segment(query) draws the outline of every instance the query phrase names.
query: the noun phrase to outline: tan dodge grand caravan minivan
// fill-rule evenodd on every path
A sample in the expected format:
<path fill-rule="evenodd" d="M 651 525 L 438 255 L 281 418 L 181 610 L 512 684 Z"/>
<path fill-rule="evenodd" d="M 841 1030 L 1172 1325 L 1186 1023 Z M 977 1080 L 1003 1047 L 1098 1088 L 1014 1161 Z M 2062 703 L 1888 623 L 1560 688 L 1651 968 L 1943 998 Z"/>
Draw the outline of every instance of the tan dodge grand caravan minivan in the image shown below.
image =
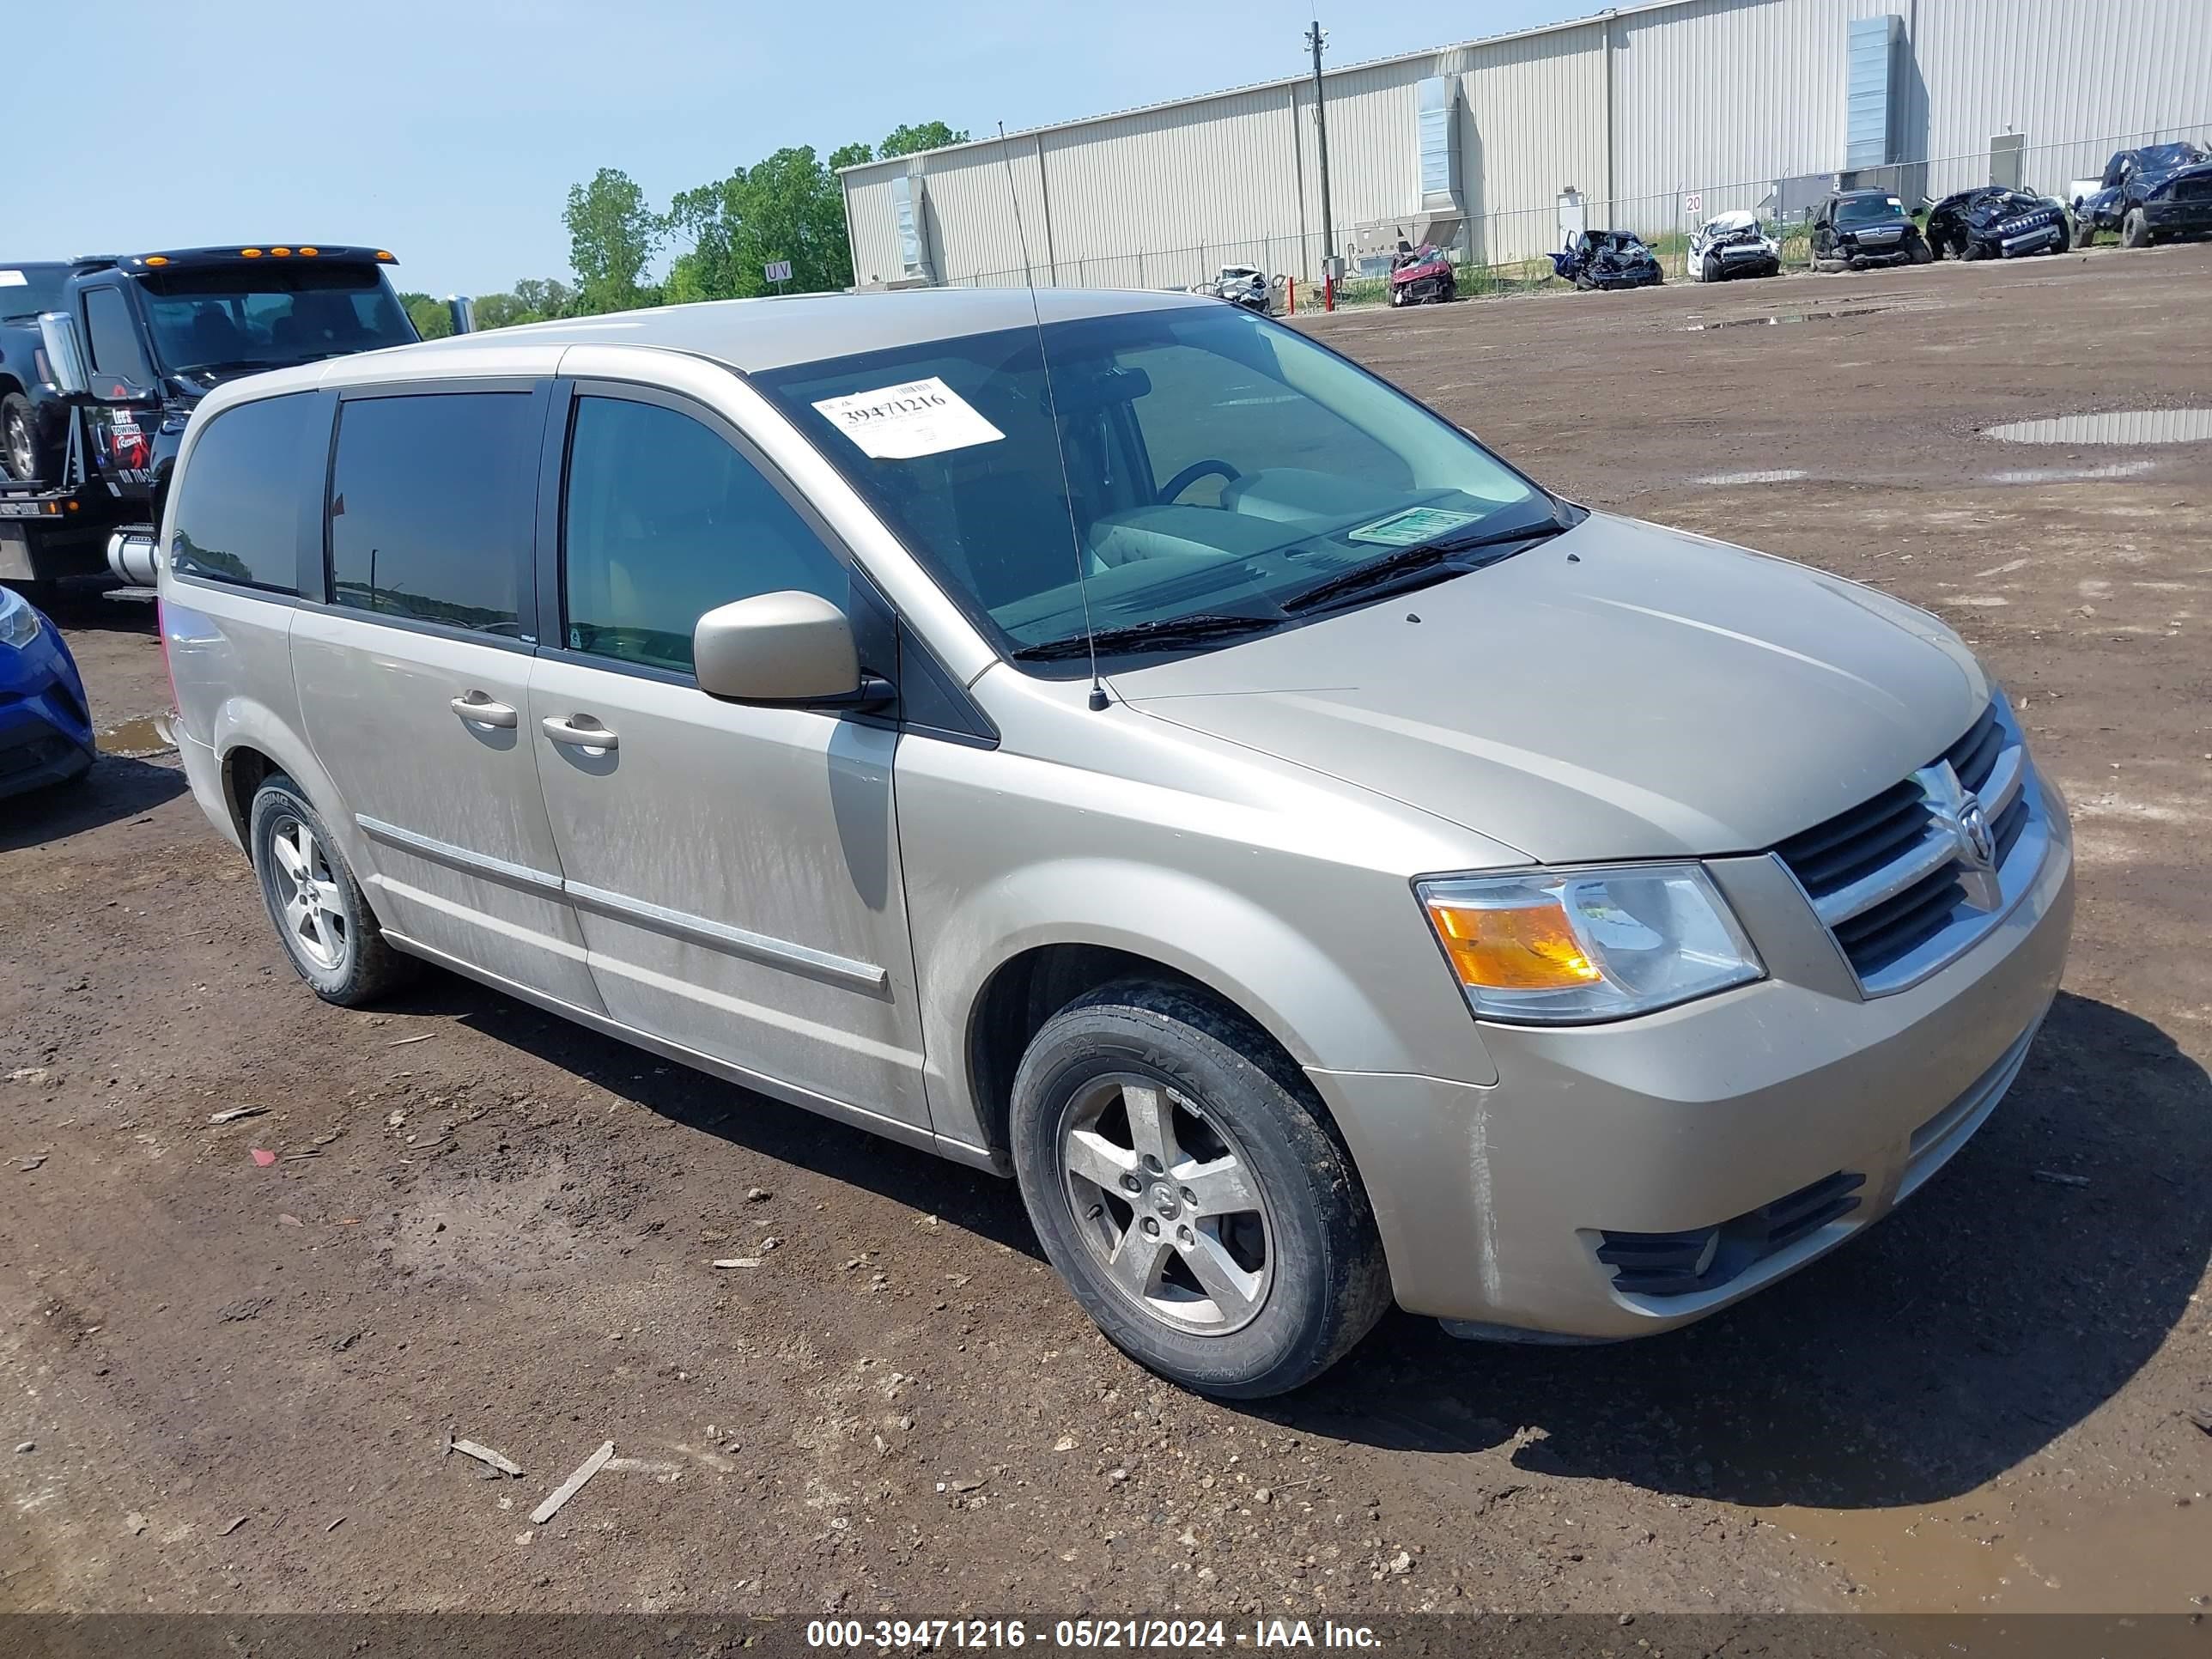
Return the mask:
<path fill-rule="evenodd" d="M 320 996 L 358 1005 L 419 958 L 759 1092 L 1016 1178 L 1046 1252 L 1109 1338 L 1191 1388 L 1249 1397 L 1297 1387 L 1352 1347 L 1392 1299 L 1469 1336 L 1602 1340 L 1668 1329 L 1744 1297 L 1847 1240 L 1927 1181 L 1987 1119 L 2017 1073 L 2059 978 L 2073 904 L 2069 828 L 2000 690 L 1942 623 L 1879 592 L 1752 552 L 1564 502 L 1409 398 L 1303 335 L 1206 297 L 1051 291 L 940 291 L 723 303 L 523 328 L 303 366 L 220 387 L 193 416 L 161 533 L 163 617 L 190 782 L 210 819 L 249 853 L 285 951 Z"/>

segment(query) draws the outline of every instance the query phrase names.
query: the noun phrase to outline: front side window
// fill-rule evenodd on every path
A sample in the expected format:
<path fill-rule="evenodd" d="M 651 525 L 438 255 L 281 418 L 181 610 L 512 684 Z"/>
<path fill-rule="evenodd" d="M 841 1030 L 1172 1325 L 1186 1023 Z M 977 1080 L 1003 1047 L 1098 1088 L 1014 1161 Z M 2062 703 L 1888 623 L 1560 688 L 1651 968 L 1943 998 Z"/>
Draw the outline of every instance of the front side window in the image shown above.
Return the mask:
<path fill-rule="evenodd" d="M 520 634 L 518 594 L 532 520 L 535 465 L 540 427 L 534 399 L 524 392 L 466 392 L 357 398 L 342 404 L 329 511 L 333 599 L 343 605 L 511 637 Z"/>
<path fill-rule="evenodd" d="M 171 374 L 224 376 L 415 342 L 416 335 L 380 268 L 369 265 L 274 261 L 267 257 L 257 262 L 164 270 L 137 277 L 158 356 Z"/>
<path fill-rule="evenodd" d="M 767 592 L 798 589 L 846 604 L 850 584 L 847 571 L 773 485 L 724 437 L 697 420 L 661 405 L 586 395 L 577 401 L 568 471 L 562 538 L 567 644 L 571 649 L 654 667 L 688 672 L 693 665 L 693 629 L 701 615 L 724 604 Z"/>
<path fill-rule="evenodd" d="M 142 387 L 150 386 L 153 376 L 126 300 L 118 289 L 109 285 L 90 289 L 84 295 L 89 349 L 94 369 L 102 374 L 118 376 Z"/>
<path fill-rule="evenodd" d="M 1404 550 L 1552 522 L 1553 501 L 1459 430 L 1372 375 L 1293 331 L 1231 307 L 1204 305 L 1146 310 L 1048 325 L 1049 395 L 1036 329 L 1023 327 L 757 374 L 753 380 L 816 442 L 1008 656 L 1053 661 L 1084 629 L 1085 588 L 1094 629 L 1164 631 L 1179 619 L 1203 617 L 1288 623 L 1304 590 Z"/>
<path fill-rule="evenodd" d="M 219 414 L 197 438 L 177 484 L 170 568 L 176 573 L 289 593 L 295 591 L 305 444 L 313 441 L 314 394 L 300 393 L 244 404 Z"/>

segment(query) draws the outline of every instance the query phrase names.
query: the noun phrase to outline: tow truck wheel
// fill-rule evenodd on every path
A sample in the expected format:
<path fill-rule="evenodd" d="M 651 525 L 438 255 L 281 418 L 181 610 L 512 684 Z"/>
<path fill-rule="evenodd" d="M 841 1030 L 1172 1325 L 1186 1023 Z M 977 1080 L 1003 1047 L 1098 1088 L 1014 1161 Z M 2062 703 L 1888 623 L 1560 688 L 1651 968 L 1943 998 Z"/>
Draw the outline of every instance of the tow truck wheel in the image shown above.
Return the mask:
<path fill-rule="evenodd" d="M 2120 240 L 2124 247 L 2136 249 L 2149 246 L 2153 239 L 2145 213 L 2141 207 L 2128 210 L 2122 222 Z"/>
<path fill-rule="evenodd" d="M 24 393 L 11 392 L 0 398 L 0 465 L 12 480 L 27 483 L 40 478 L 46 459 L 37 443 L 32 406 Z"/>

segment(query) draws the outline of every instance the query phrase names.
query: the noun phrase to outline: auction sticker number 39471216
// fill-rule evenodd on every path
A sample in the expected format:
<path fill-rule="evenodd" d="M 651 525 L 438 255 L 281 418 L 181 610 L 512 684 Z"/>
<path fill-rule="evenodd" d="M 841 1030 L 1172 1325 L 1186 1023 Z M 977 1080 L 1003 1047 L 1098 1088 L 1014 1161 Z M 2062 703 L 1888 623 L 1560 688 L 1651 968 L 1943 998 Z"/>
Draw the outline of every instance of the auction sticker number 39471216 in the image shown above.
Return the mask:
<path fill-rule="evenodd" d="M 812 406 L 872 459 L 908 459 L 1003 440 L 1004 434 L 938 377 L 930 377 L 854 394 L 816 401 Z"/>

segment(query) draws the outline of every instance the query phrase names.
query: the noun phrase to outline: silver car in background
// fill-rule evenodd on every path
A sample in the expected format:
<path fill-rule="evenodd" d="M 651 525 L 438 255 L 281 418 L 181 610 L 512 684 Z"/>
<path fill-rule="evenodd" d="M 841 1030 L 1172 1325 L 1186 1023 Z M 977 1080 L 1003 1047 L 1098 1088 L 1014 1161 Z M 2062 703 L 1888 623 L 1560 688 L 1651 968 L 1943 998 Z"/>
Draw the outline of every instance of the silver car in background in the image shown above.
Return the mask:
<path fill-rule="evenodd" d="M 2074 890 L 2067 821 L 2000 690 L 1941 621 L 1875 591 L 1757 554 L 1563 501 L 1409 398 L 1296 331 L 1194 296 L 1054 291 L 948 291 L 723 303 L 510 330 L 282 371 L 216 390 L 193 416 L 163 530 L 162 611 L 188 778 L 210 821 L 248 853 L 289 959 L 322 997 L 356 1006 L 424 960 L 765 1095 L 1016 1179 L 1047 1255 L 1108 1337 L 1192 1389 L 1252 1397 L 1297 1387 L 1348 1351 L 1392 1301 L 1471 1336 L 1603 1340 L 1667 1330 L 1735 1301 L 1848 1240 L 1928 1180 L 1986 1120 L 2018 1072 L 2061 975 Z"/>

